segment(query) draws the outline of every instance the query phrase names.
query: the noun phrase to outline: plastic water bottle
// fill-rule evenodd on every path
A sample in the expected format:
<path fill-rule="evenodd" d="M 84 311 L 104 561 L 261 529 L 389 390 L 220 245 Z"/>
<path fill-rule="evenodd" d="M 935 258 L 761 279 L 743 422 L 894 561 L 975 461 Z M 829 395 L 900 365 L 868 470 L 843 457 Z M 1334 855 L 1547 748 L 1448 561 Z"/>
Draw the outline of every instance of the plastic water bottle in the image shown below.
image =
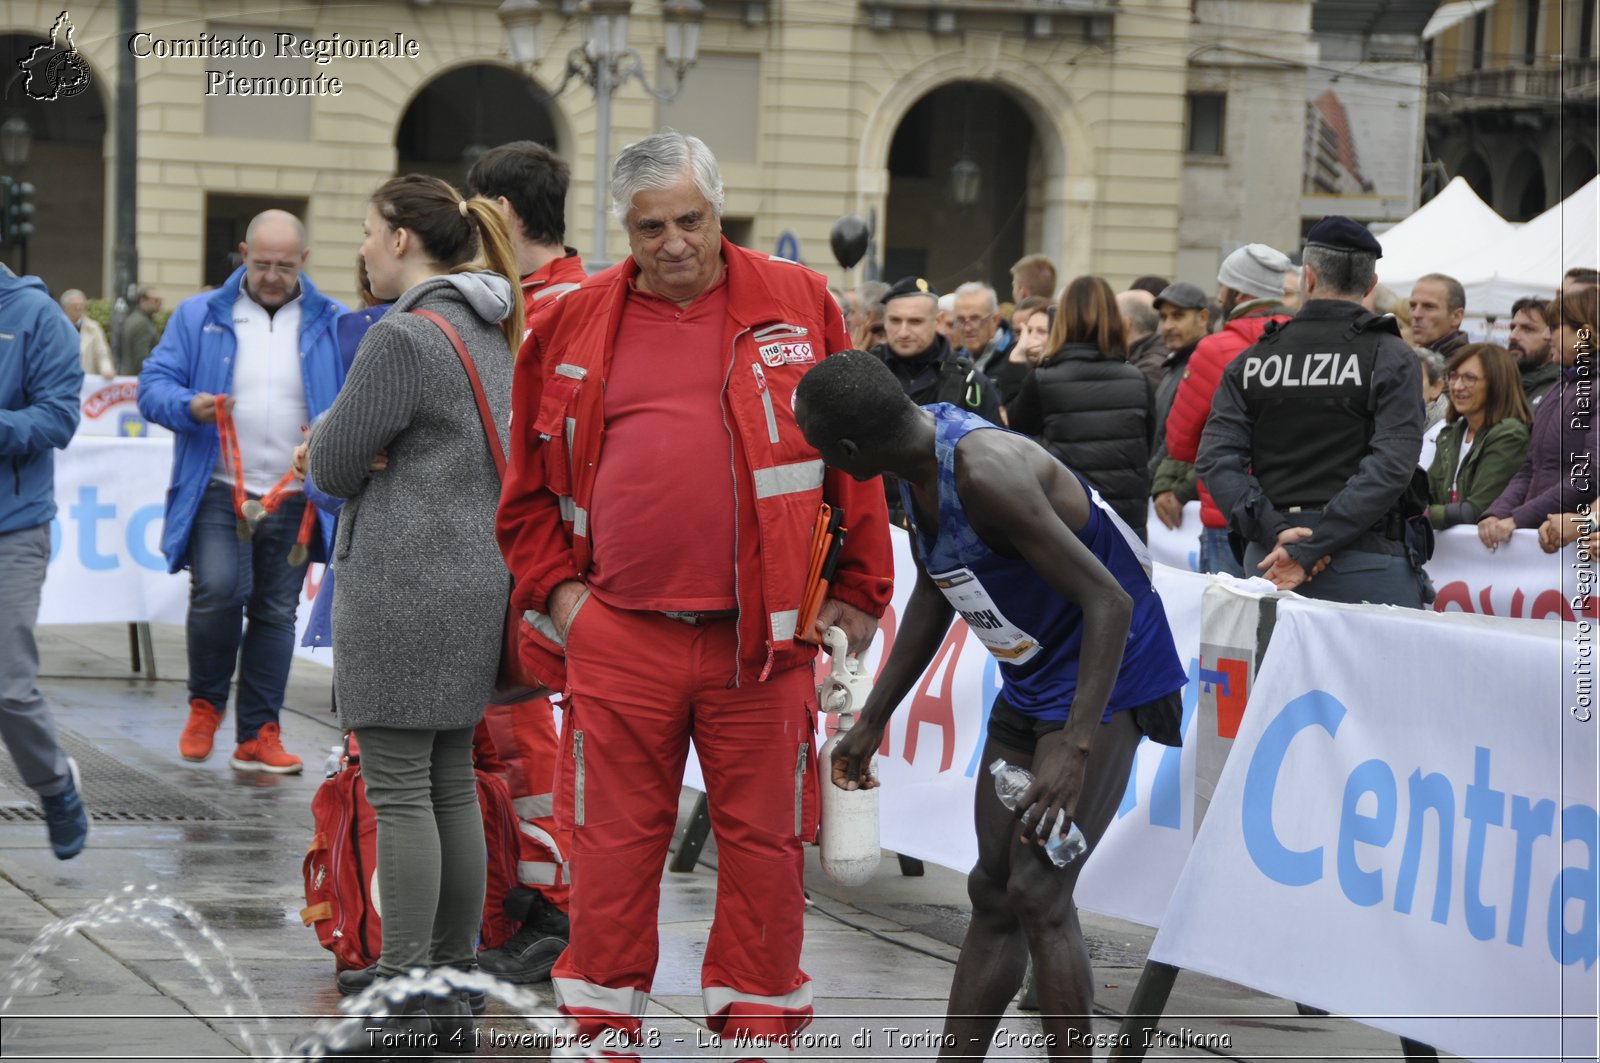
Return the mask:
<path fill-rule="evenodd" d="M 821 777 L 820 864 L 829 878 L 843 886 L 859 886 L 872 879 L 881 861 L 879 792 L 877 788 L 846 791 L 831 782 L 832 754 L 862 708 L 871 689 L 871 677 L 856 658 L 848 654 L 846 636 L 839 628 L 831 626 L 824 637 L 832 655 L 832 670 L 819 689 L 819 706 L 825 711 L 839 713 L 838 730 L 823 746 L 818 758 Z M 875 762 L 867 770 L 875 775 Z"/>
<path fill-rule="evenodd" d="M 1065 812 L 1059 812 L 1049 839 L 1044 846 L 1044 852 L 1056 867 L 1065 867 L 1077 859 L 1087 850 L 1086 840 L 1075 823 L 1067 824 L 1064 834 L 1062 830 L 1066 817 Z M 994 761 L 988 769 L 995 778 L 996 792 L 1004 807 L 1014 811 L 1022 797 L 1035 781 L 1032 773 L 1021 767 L 1010 765 L 1002 758 Z"/>

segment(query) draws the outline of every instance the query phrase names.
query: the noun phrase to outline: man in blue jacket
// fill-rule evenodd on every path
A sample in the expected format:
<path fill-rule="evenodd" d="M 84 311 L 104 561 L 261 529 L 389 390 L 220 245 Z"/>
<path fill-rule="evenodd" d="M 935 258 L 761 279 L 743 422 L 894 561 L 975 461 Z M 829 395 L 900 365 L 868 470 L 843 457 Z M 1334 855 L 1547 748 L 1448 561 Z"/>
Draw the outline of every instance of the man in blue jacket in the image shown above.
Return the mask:
<path fill-rule="evenodd" d="M 279 720 L 292 654 L 296 608 L 306 560 L 291 557 L 306 502 L 297 482 L 274 512 L 260 521 L 249 537 L 239 503 L 265 495 L 289 469 L 304 427 L 330 407 L 344 379 L 335 326 L 346 309 L 320 294 L 302 270 L 308 256 L 304 226 L 293 214 L 271 209 L 252 219 L 240 248 L 244 263 L 219 290 L 191 297 L 178 307 L 141 371 L 138 401 L 143 415 L 177 433 L 161 548 L 173 573 L 188 566 L 192 579 L 187 626 L 190 714 L 179 741 L 179 754 L 191 761 L 207 760 L 225 708 L 237 661 L 236 749 L 229 763 L 237 770 L 288 774 L 302 771 L 302 760 L 283 749 Z M 217 426 L 219 398 L 237 439 L 237 463 L 222 446 Z"/>
<path fill-rule="evenodd" d="M 89 825 L 76 783 L 76 768 L 59 744 L 48 707 L 36 684 L 39 661 L 33 632 L 51 548 L 51 521 L 55 515 L 53 450 L 67 446 L 79 422 L 79 399 L 83 376 L 77 333 L 38 277 L 18 277 L 0 264 L 0 470 L 4 475 L 0 492 L 0 734 L 25 784 L 40 794 L 53 851 L 63 861 L 77 855 L 85 844 Z"/>

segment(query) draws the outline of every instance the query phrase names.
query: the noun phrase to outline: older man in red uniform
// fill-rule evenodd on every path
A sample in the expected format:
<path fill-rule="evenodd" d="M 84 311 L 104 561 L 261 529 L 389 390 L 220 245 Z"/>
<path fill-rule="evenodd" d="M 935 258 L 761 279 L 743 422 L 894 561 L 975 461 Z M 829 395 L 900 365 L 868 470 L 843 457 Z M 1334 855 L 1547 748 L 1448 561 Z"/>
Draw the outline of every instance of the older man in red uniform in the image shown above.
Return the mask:
<path fill-rule="evenodd" d="M 515 596 L 544 648 L 534 668 L 551 687 L 569 692 L 556 808 L 574 832 L 571 942 L 552 974 L 559 1001 L 601 1058 L 633 1058 L 626 1046 L 638 1037 L 658 955 L 656 911 L 691 732 L 704 775 L 719 855 L 718 896 L 701 977 L 709 1024 L 727 1043 L 736 1037 L 781 1043 L 810 1022 L 810 980 L 799 967 L 803 930 L 803 843 L 814 835 L 817 811 L 812 646 L 796 638 L 813 528 L 821 502 L 842 510 L 849 533 L 815 627 L 841 626 L 857 653 L 869 644 L 891 594 L 892 558 L 881 490 L 826 469 L 795 424 L 792 391 L 809 364 L 849 345 L 843 320 L 820 275 L 740 248 L 721 238 L 722 183 L 715 158 L 698 138 L 664 132 L 623 149 L 615 164 L 611 188 L 630 240 L 631 258 L 593 277 L 537 317 L 521 354 L 514 389 L 513 448 L 497 524 L 501 545 L 516 580 Z"/>

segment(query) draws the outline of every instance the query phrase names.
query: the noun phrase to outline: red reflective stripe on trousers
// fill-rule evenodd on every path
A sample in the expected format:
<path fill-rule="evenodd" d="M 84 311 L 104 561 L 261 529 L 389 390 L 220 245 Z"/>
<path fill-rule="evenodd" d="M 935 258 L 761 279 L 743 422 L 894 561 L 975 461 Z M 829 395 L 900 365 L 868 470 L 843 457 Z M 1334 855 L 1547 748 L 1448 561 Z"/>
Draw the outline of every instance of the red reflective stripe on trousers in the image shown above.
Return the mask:
<path fill-rule="evenodd" d="M 702 984 L 754 997 L 786 998 L 810 982 L 799 966 L 804 929 L 803 843 L 816 833 L 817 782 L 812 723 L 815 696 L 811 668 L 796 668 L 739 688 L 729 688 L 736 666 L 736 622 L 729 619 L 694 628 L 655 614 L 613 609 L 591 594 L 572 623 L 567 642 L 569 687 L 556 798 L 558 820 L 572 828 L 571 939 L 552 976 L 602 987 L 649 992 L 658 959 L 657 917 L 660 881 L 674 828 L 691 730 L 706 783 L 719 860 L 715 914 L 702 969 Z M 772 1037 L 800 1030 L 810 1021 L 811 1011 L 741 1000 L 725 1010 L 722 1033 Z M 627 1026 L 627 1016 L 606 1017 L 586 1008 L 574 1016 L 583 1034 L 594 1038 L 605 1025 Z"/>
<path fill-rule="evenodd" d="M 506 770 L 506 780 L 514 801 L 553 793 L 559 748 L 552 703 L 546 697 L 513 705 L 489 705 L 482 725 L 491 736 Z M 548 833 L 562 850 L 559 856 L 539 839 L 520 831 L 519 863 L 560 864 L 566 859 L 570 842 L 553 814 L 522 818 Z M 554 884 L 522 883 L 538 891 L 563 911 L 567 910 L 570 884 L 563 879 Z"/>

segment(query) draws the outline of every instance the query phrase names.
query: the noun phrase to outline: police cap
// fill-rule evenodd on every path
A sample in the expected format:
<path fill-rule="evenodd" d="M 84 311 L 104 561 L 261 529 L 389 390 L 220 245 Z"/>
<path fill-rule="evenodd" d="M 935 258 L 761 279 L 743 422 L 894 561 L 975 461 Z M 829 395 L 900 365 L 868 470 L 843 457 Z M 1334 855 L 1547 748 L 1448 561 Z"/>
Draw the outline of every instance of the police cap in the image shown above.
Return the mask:
<path fill-rule="evenodd" d="M 1365 226 L 1347 217 L 1335 215 L 1326 217 L 1317 223 L 1309 232 L 1305 241 L 1306 246 L 1322 247 L 1337 251 L 1371 254 L 1376 258 L 1382 258 L 1381 244 Z"/>
<path fill-rule="evenodd" d="M 938 295 L 926 279 L 919 277 L 905 277 L 896 282 L 884 295 L 879 302 L 886 304 L 895 299 L 907 296 L 924 296 L 937 301 Z"/>

